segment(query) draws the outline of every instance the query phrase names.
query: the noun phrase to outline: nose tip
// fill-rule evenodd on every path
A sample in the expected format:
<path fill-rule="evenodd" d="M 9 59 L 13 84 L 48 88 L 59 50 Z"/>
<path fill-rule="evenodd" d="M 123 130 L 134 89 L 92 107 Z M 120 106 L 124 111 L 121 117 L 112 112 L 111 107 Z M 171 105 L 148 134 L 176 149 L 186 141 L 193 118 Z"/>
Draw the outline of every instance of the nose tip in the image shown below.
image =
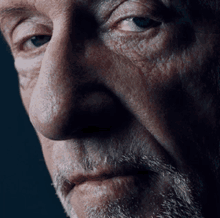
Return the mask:
<path fill-rule="evenodd" d="M 36 130 L 46 137 L 52 140 L 65 140 L 70 139 L 75 136 L 75 132 L 81 129 L 86 128 L 90 126 L 94 126 L 100 128 L 110 128 L 112 121 L 116 118 L 117 104 L 113 96 L 106 90 L 101 90 L 95 85 L 92 89 L 87 86 L 82 89 L 75 92 L 76 96 L 70 96 L 63 99 L 59 100 L 55 97 L 45 97 L 40 96 L 40 91 L 34 93 L 34 97 L 33 95 L 32 98 L 29 110 L 30 116 L 30 120 Z"/>

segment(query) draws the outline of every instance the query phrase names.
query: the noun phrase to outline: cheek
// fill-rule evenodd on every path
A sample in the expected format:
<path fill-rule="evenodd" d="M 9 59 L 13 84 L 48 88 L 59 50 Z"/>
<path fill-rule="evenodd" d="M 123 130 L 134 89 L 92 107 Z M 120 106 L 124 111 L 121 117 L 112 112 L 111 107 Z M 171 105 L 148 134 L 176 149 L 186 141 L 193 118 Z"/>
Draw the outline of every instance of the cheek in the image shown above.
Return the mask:
<path fill-rule="evenodd" d="M 29 82 L 30 87 L 29 85 L 30 88 L 23 88 L 20 84 L 20 93 L 23 104 L 27 113 L 29 113 L 29 107 L 33 90 L 37 82 L 37 78 L 34 79 Z"/>
<path fill-rule="evenodd" d="M 172 40 L 172 29 L 167 30 L 163 27 L 160 27 L 152 29 L 142 33 L 127 33 L 129 34 L 113 32 L 109 35 L 104 36 L 104 40 L 106 45 L 115 53 L 119 55 L 127 58 L 136 65 L 139 63 L 144 62 L 154 63 L 163 58 L 164 57 L 171 56 L 172 52 L 170 48 Z"/>
<path fill-rule="evenodd" d="M 45 162 L 48 170 L 51 176 L 51 179 L 55 170 L 56 171 L 55 165 L 53 159 L 53 153 L 54 145 L 54 141 L 52 141 L 44 137 L 38 132 L 36 130 L 36 133 L 40 142 L 40 143 L 42 150 Z M 62 152 L 61 153 L 62 155 Z"/>
<path fill-rule="evenodd" d="M 27 112 L 28 112 L 30 102 L 31 98 L 35 85 L 36 85 L 39 74 L 43 56 L 42 55 L 32 59 L 28 59 L 20 57 L 15 58 L 14 66 L 18 73 L 19 82 L 21 98 Z"/>

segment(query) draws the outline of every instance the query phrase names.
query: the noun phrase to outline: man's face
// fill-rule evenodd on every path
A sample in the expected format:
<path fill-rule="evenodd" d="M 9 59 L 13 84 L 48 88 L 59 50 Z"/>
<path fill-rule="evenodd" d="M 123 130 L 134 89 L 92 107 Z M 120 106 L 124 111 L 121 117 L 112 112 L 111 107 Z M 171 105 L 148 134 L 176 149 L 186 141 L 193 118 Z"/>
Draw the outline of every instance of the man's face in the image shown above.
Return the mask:
<path fill-rule="evenodd" d="M 217 217 L 219 177 L 218 100 L 218 59 L 219 43 L 218 22 L 213 12 L 193 1 L 187 4 L 180 1 L 130 0 L 45 0 L 0 0 L 1 25 L 1 29 L 11 49 L 19 78 L 22 101 L 39 138 L 48 169 L 57 193 L 68 215 L 72 218 L 126 217 L 149 218 L 164 217 Z M 3 10 L 7 7 L 17 8 L 17 10 Z"/>

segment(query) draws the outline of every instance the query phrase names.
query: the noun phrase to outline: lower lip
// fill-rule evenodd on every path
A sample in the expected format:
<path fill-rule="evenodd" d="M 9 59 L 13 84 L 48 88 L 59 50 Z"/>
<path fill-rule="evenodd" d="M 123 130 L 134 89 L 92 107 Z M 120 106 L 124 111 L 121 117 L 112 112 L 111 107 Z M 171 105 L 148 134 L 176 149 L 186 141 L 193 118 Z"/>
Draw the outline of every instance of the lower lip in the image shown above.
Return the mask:
<path fill-rule="evenodd" d="M 82 207 L 82 205 L 86 205 L 91 207 L 96 206 L 100 204 L 105 204 L 105 202 L 112 201 L 117 200 L 115 199 L 128 198 L 135 197 L 134 194 L 138 196 L 141 194 L 140 187 L 140 183 L 138 186 L 138 178 L 134 176 L 118 176 L 120 177 L 115 177 L 108 179 L 100 181 L 88 181 L 74 187 L 71 199 L 73 205 L 79 205 L 76 207 Z"/>

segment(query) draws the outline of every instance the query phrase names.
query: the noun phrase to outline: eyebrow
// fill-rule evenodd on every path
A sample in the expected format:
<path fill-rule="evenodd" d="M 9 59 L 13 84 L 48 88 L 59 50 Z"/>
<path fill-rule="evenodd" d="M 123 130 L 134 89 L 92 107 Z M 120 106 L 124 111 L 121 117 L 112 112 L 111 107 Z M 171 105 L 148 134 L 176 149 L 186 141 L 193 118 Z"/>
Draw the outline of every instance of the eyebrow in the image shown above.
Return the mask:
<path fill-rule="evenodd" d="M 30 14 L 31 11 L 33 16 L 33 12 L 38 13 L 38 12 L 34 6 L 29 4 L 13 4 L 15 5 L 8 6 L 4 6 L 1 8 L 0 9 L 0 32 L 2 32 L 2 25 L 1 25 L 3 20 L 10 17 L 14 17 L 18 16 L 18 13 L 21 16 L 26 14 Z M 104 3 L 109 3 L 114 5 L 113 3 L 117 4 L 116 5 L 121 2 L 122 3 L 126 1 L 127 0 L 95 0 L 94 5 L 95 6 L 100 5 L 100 6 Z M 158 3 L 160 3 L 159 5 L 163 4 L 162 1 L 163 0 L 154 0 Z M 119 3 L 116 3 L 117 2 Z"/>
<path fill-rule="evenodd" d="M 15 5 L 11 6 L 0 8 L 0 31 L 2 31 L 2 24 L 4 19 L 11 17 L 15 17 L 19 15 L 21 16 L 29 13 L 34 11 L 34 8 L 29 5 L 24 5 L 26 6 L 21 5 L 17 6 L 18 5 Z"/>
<path fill-rule="evenodd" d="M 7 17 L 14 16 L 19 13 L 24 13 L 36 11 L 36 10 L 33 6 L 25 4 L 25 5 L 23 4 L 21 5 L 16 5 L 0 8 L 0 24 L 2 20 L 3 19 Z M 100 1 L 102 0 L 99 0 L 95 3 L 99 2 L 100 4 L 101 2 L 103 3 L 105 2 L 106 3 L 110 0 L 104 0 L 104 2 Z M 122 1 L 123 2 L 126 0 L 119 0 L 118 2 Z M 157 0 L 157 2 L 161 2 L 161 0 Z M 114 0 L 113 1 L 111 0 L 110 3 L 114 2 Z"/>
<path fill-rule="evenodd" d="M 8 15 L 12 14 L 16 12 L 24 11 L 27 9 L 24 7 L 17 7 L 19 8 L 11 7 L 6 7 L 8 8 L 4 8 L 0 9 L 0 16 Z"/>
<path fill-rule="evenodd" d="M 33 7 L 27 6 L 28 5 L 24 6 L 18 6 L 20 7 L 13 6 L 5 7 L 0 9 L 0 19 L 1 19 L 7 16 L 7 17 L 9 16 L 13 16 L 14 14 L 21 13 L 29 12 L 34 10 Z"/>
<path fill-rule="evenodd" d="M 0 32 L 1 30 L 1 25 L 3 20 L 10 17 L 14 17 L 18 16 L 18 14 L 22 16 L 23 14 L 27 14 L 31 12 L 34 13 L 32 12 L 38 13 L 38 12 L 34 6 L 29 4 L 14 4 L 10 6 L 4 6 L 1 8 L 0 9 Z M 127 0 L 103 0 L 106 4 L 108 2 L 113 3 L 118 2 L 125 1 Z M 101 4 L 102 0 L 97 0 L 94 2 L 99 4 L 96 5 Z"/>

